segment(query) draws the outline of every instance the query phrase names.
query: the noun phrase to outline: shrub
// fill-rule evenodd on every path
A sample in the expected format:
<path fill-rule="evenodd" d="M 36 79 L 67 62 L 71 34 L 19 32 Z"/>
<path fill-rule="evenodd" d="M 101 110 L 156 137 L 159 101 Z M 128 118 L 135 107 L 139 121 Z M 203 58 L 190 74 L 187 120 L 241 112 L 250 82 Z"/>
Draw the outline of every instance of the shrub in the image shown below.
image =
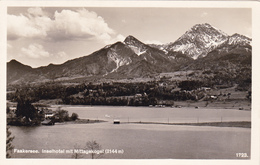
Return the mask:
<path fill-rule="evenodd" d="M 69 118 L 74 121 L 78 119 L 78 114 L 76 113 L 72 113 L 71 117 Z"/>

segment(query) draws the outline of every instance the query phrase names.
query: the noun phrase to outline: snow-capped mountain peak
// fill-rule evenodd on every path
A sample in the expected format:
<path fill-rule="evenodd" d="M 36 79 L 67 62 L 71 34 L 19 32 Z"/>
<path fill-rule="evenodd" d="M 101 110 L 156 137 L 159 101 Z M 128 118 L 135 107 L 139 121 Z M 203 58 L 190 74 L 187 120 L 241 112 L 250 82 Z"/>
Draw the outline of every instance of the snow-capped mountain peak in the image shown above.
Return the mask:
<path fill-rule="evenodd" d="M 186 54 L 190 57 L 194 59 L 195 59 L 206 56 L 208 52 L 212 51 L 215 48 L 219 45 L 223 43 L 228 40 L 228 35 L 220 30 L 214 27 L 209 24 L 205 23 L 206 24 L 198 24 L 194 26 L 178 39 L 178 40 L 173 43 L 166 46 L 166 50 L 170 51 L 179 52 Z"/>
<path fill-rule="evenodd" d="M 147 45 L 146 45 L 134 37 L 130 35 L 124 40 L 124 43 L 132 49 L 135 53 L 136 54 L 139 56 L 145 53 L 146 53 L 147 49 Z"/>
<path fill-rule="evenodd" d="M 124 43 L 129 44 L 139 42 L 141 42 L 133 36 L 131 35 L 130 35 L 126 37 L 124 41 Z"/>
<path fill-rule="evenodd" d="M 228 36 L 227 34 L 215 27 L 207 23 L 203 23 L 205 24 L 197 24 L 192 27 L 188 32 L 193 31 L 201 33 L 214 34 L 212 33 L 218 34 L 225 35 L 223 36 Z"/>
<path fill-rule="evenodd" d="M 252 39 L 249 38 L 243 35 L 241 35 L 236 33 L 234 34 L 233 35 L 229 37 L 228 42 L 229 45 L 238 45 L 236 44 L 244 46 L 247 45 L 251 45 Z"/>

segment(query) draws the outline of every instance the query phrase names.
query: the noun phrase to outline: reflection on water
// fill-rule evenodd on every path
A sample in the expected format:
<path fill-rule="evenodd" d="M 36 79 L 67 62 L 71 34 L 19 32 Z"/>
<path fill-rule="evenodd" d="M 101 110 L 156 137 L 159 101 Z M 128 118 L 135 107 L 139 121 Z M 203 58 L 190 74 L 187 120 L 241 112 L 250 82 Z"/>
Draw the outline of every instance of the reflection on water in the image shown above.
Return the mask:
<path fill-rule="evenodd" d="M 47 154 L 41 153 L 42 149 L 63 149 L 68 150 L 72 149 L 76 146 L 84 147 L 87 141 L 96 140 L 105 149 L 123 150 L 125 153 L 114 153 L 104 154 L 102 158 L 131 159 L 159 159 L 170 158 L 181 159 L 202 158 L 206 159 L 215 158 L 222 158 L 233 159 L 238 151 L 246 153 L 250 156 L 250 129 L 240 128 L 201 127 L 187 126 L 155 125 L 157 124 L 146 125 L 125 123 L 125 124 L 114 125 L 112 121 L 115 116 L 121 120 L 140 120 L 155 121 L 153 120 L 165 121 L 169 118 L 171 120 L 184 119 L 186 115 L 189 121 L 194 117 L 200 116 L 201 119 L 213 119 L 214 116 L 221 116 L 224 118 L 250 120 L 250 112 L 230 110 L 206 110 L 159 108 L 121 107 L 62 107 L 71 113 L 75 112 L 79 114 L 80 118 L 100 119 L 108 121 L 104 123 L 86 124 L 65 124 L 50 126 L 26 127 L 11 127 L 12 135 L 16 136 L 13 142 L 16 149 L 35 149 L 40 151 L 40 154 L 34 154 L 18 153 L 12 155 L 16 158 L 71 158 L 73 153 L 61 154 Z M 83 158 L 90 158 L 90 155 L 85 154 Z"/>

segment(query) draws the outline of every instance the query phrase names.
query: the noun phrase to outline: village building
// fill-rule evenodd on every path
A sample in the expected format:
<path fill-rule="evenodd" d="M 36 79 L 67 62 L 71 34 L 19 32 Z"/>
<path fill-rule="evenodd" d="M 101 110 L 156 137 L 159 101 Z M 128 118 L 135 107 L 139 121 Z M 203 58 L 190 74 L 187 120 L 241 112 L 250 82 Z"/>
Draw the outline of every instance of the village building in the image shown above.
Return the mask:
<path fill-rule="evenodd" d="M 54 115 L 54 111 L 53 111 L 49 109 L 45 109 L 43 110 L 44 116 L 46 119 L 49 118 L 53 117 Z"/>

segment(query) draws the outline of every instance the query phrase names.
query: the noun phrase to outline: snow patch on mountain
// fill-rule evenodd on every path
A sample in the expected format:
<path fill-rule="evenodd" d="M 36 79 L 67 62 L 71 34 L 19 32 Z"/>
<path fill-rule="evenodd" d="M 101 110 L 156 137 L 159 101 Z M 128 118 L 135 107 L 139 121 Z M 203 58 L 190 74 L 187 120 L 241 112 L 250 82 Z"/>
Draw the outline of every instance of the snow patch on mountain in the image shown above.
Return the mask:
<path fill-rule="evenodd" d="M 247 37 L 236 33 L 229 37 L 228 42 L 229 45 L 238 45 L 236 44 L 240 45 L 244 45 L 243 46 L 247 45 L 251 45 L 252 40 L 251 39 Z"/>
<path fill-rule="evenodd" d="M 175 60 L 177 58 L 174 56 L 169 56 L 168 58 L 172 60 Z"/>
<path fill-rule="evenodd" d="M 166 54 L 168 54 L 168 52 L 164 47 L 160 47 L 159 50 L 161 50 Z"/>
<path fill-rule="evenodd" d="M 138 55 L 139 56 L 147 52 L 148 46 L 143 43 L 134 37 L 130 35 L 124 40 L 125 45 L 126 45 L 134 51 L 134 53 Z"/>
<path fill-rule="evenodd" d="M 123 57 L 117 54 L 114 49 L 110 49 L 112 50 L 109 50 L 107 56 L 108 54 L 108 59 L 114 62 L 115 62 L 116 66 L 117 67 L 113 69 L 110 73 L 117 71 L 117 69 L 121 66 L 125 65 L 129 65 L 132 61 L 130 57 L 126 58 Z"/>
<path fill-rule="evenodd" d="M 108 44 L 110 45 L 107 45 L 104 47 L 105 49 L 108 48 L 112 46 L 112 44 Z"/>
<path fill-rule="evenodd" d="M 198 24 L 194 26 L 183 35 L 176 41 L 173 43 L 169 44 L 164 48 L 168 51 L 180 52 L 184 54 L 186 54 L 190 57 L 194 59 L 196 59 L 200 57 L 205 57 L 207 54 L 218 46 L 227 41 L 228 37 L 228 35 L 227 34 L 208 24 Z"/>
<path fill-rule="evenodd" d="M 142 54 L 146 53 L 147 50 L 142 48 L 143 47 L 137 47 L 132 45 L 128 45 L 135 53 L 136 54 L 139 56 Z"/>

